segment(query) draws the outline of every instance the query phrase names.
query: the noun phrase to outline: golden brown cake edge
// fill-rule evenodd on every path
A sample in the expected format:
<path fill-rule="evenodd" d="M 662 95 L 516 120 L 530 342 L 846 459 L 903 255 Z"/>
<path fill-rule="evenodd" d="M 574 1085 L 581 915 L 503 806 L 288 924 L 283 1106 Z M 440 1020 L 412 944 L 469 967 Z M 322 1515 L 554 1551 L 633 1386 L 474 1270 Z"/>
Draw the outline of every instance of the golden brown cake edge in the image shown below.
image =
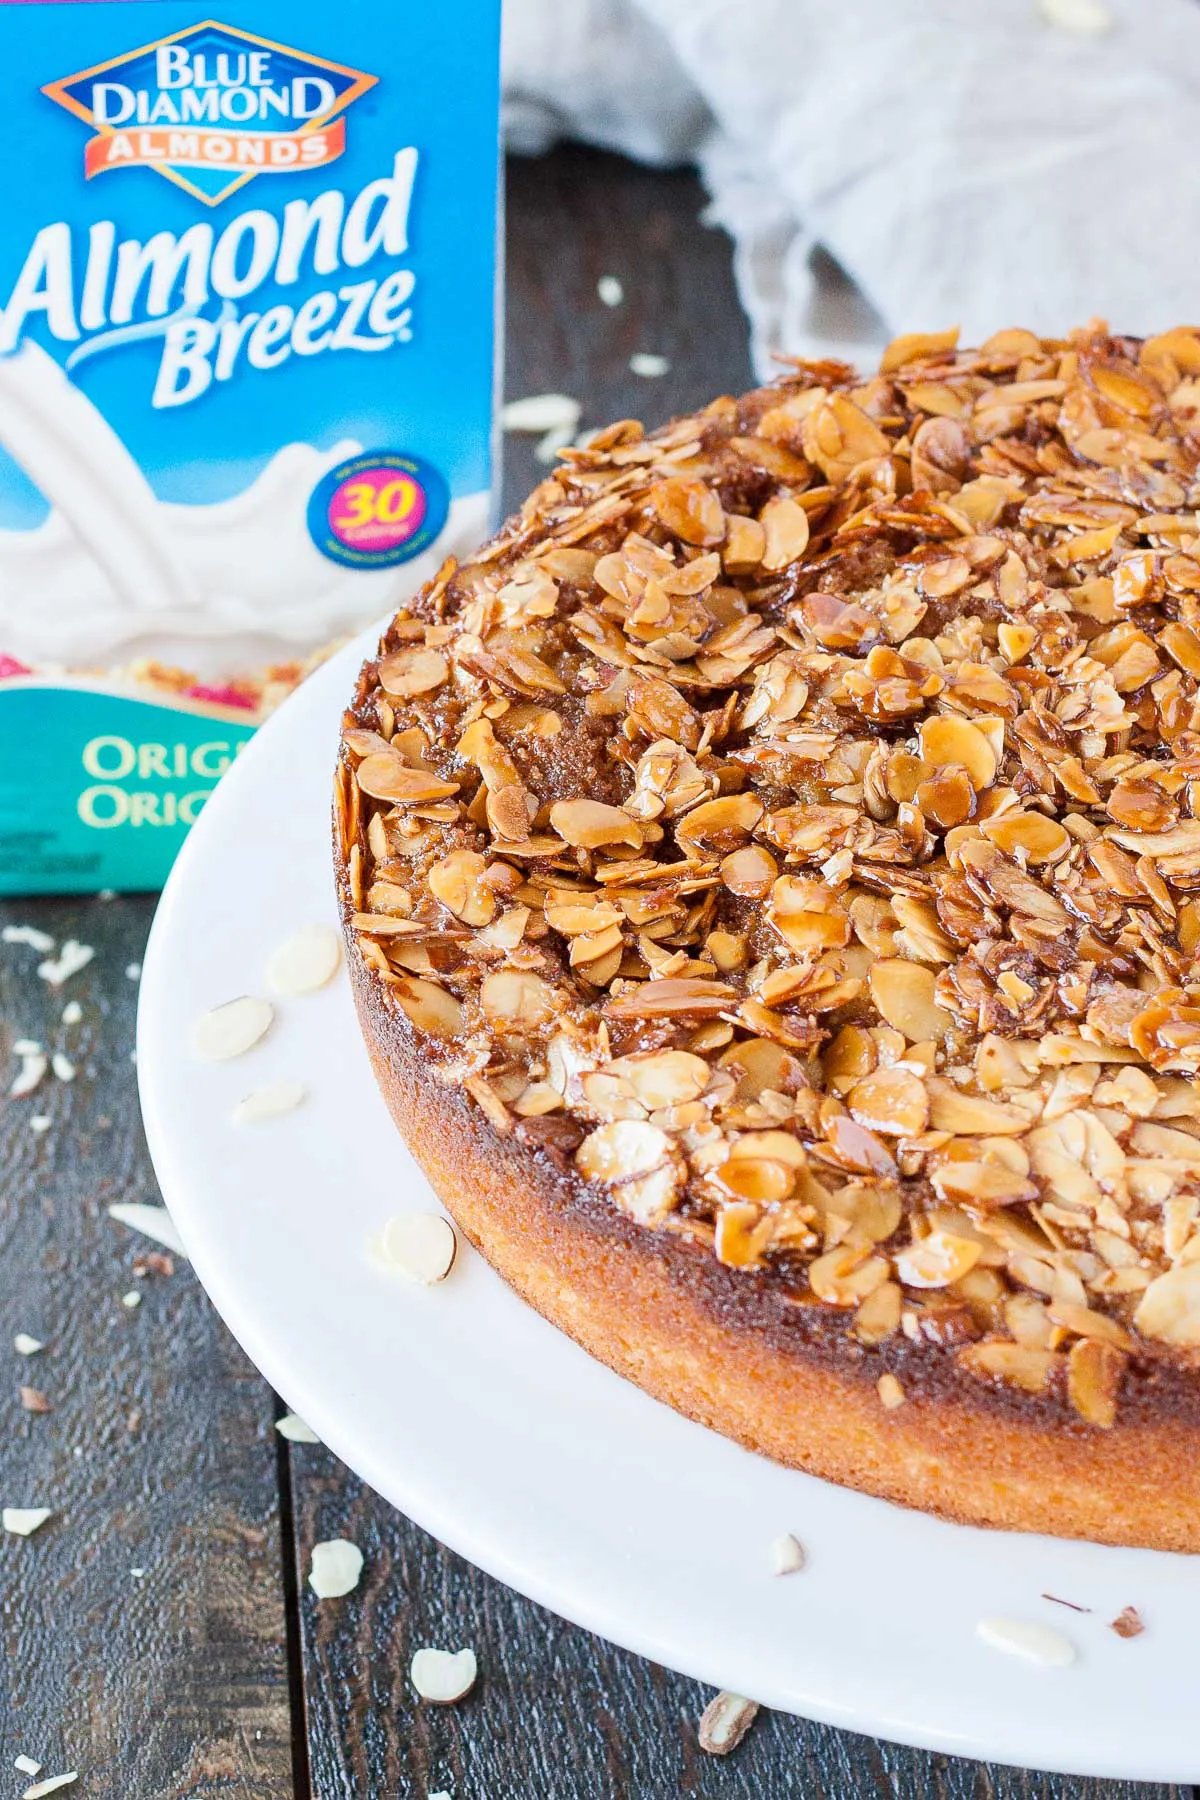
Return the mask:
<path fill-rule="evenodd" d="M 518 1294 L 597 1359 L 676 1411 L 779 1463 L 955 1522 L 1172 1551 L 1200 1552 L 1200 1496 L 1192 1477 L 1198 1434 L 1179 1417 L 1120 1418 L 1109 1431 L 1064 1421 L 999 1390 L 965 1391 L 965 1380 L 946 1357 L 955 1392 L 914 1393 L 892 1411 L 882 1405 L 875 1384 L 888 1363 L 877 1355 L 857 1355 L 844 1338 L 814 1344 L 797 1335 L 786 1349 L 747 1314 L 747 1277 L 723 1267 L 682 1235 L 649 1231 L 587 1195 L 586 1185 L 514 1135 L 502 1137 L 459 1088 L 430 1079 L 415 1030 L 362 961 L 353 932 L 347 932 L 349 963 L 357 1012 L 378 1085 L 403 1138 L 464 1235 Z M 911 1361 L 926 1374 L 940 1359 L 927 1345 Z M 894 1353 L 908 1363 L 903 1339 Z"/>

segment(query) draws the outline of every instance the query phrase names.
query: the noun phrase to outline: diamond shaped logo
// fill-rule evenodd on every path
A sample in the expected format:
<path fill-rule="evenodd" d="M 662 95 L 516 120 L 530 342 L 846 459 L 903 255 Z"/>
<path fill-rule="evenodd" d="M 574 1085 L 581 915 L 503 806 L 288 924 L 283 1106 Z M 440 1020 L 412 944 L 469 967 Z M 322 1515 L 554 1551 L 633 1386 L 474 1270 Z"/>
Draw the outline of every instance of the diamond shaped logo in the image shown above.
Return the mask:
<path fill-rule="evenodd" d="M 153 169 L 208 205 L 217 205 L 259 175 L 291 173 L 317 168 L 336 160 L 346 147 L 346 110 L 378 81 L 374 76 L 210 19 L 42 87 L 42 92 L 93 128 L 84 151 L 85 177 L 137 167 Z"/>

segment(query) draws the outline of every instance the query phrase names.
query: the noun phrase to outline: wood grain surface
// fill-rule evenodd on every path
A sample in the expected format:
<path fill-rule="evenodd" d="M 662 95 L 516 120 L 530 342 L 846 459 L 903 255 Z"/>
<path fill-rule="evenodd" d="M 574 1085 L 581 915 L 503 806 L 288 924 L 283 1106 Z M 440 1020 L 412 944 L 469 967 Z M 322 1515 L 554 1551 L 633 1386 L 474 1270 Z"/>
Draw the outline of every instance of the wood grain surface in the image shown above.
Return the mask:
<path fill-rule="evenodd" d="M 183 1262 L 173 1275 L 134 1275 L 135 1259 L 157 1248 L 106 1214 L 113 1201 L 158 1201 L 139 1123 L 132 1056 L 137 983 L 125 970 L 140 959 L 153 902 L 142 899 L 4 904 L 0 923 L 32 923 L 59 939 L 74 936 L 97 947 L 94 963 L 56 990 L 37 977 L 38 952 L 4 944 L 0 964 L 0 1051 L 23 1037 L 65 1051 L 78 1071 L 69 1085 L 48 1075 L 31 1097 L 0 1101 L 0 1504 L 53 1507 L 54 1517 L 29 1539 L 0 1533 L 0 1796 L 22 1791 L 13 1756 L 30 1755 L 50 1774 L 79 1769 L 79 1800 L 198 1800 L 218 1795 L 267 1800 L 292 1792 L 292 1739 L 272 1395 L 218 1320 Z M 34 1416 L 20 1407 L 21 1383 L 43 1391 L 53 1410 Z M 17 1331 L 42 1339 L 45 1351 L 23 1358 L 12 1349 Z M 70 999 L 82 1008 L 82 1022 L 65 1026 L 60 1015 Z M 137 1291 L 142 1303 L 127 1308 L 121 1296 Z"/>
<path fill-rule="evenodd" d="M 922 1754 L 767 1713 L 728 1759 L 700 1752 L 695 1723 L 709 1695 L 696 1685 L 565 1624 L 476 1571 L 387 1507 L 320 1446 L 286 1445 L 272 1429 L 279 1406 L 215 1317 L 188 1268 L 136 1278 L 134 1261 L 150 1247 L 106 1215 L 111 1201 L 158 1198 L 139 1127 L 132 1053 L 136 983 L 125 971 L 139 960 L 153 904 L 141 898 L 0 905 L 0 923 L 28 923 L 96 945 L 96 961 L 57 992 L 38 979 L 33 949 L 5 945 L 0 952 L 0 1054 L 23 1036 L 65 1049 L 79 1067 L 74 1083 L 47 1080 L 31 1099 L 0 1101 L 0 1505 L 51 1505 L 57 1516 L 30 1540 L 0 1534 L 0 1800 L 26 1784 L 10 1767 L 18 1752 L 44 1762 L 46 1774 L 77 1767 L 79 1800 L 424 1800 L 439 1792 L 470 1800 L 1093 1800 L 1200 1800 L 1190 1789 L 1049 1777 Z M 656 420 L 750 384 L 745 327 L 733 291 L 728 243 L 698 222 L 704 198 L 691 175 L 647 172 L 596 154 L 566 151 L 510 168 L 508 214 L 508 395 L 559 390 L 585 399 L 584 427 L 631 415 Z M 421 1705 L 408 1682 L 408 1659 L 420 1645 L 475 1648 L 481 1672 L 474 1694 L 454 1709 Z M 360 1589 L 342 1600 L 318 1602 L 306 1585 L 312 1544 L 335 1535 L 354 1539 L 366 1556 Z M 506 444 L 505 503 L 514 506 L 542 472 L 529 439 Z M 650 381 L 629 371 L 636 350 L 667 356 L 670 372 Z M 44 1389 L 53 1410 L 34 1416 L 20 1406 L 21 1383 Z M 603 307 L 595 283 L 605 273 L 622 280 L 624 305 Z M 17 1330 L 47 1340 L 45 1353 L 23 1360 L 10 1347 Z M 78 1026 L 60 1021 L 69 999 L 83 1007 Z"/>

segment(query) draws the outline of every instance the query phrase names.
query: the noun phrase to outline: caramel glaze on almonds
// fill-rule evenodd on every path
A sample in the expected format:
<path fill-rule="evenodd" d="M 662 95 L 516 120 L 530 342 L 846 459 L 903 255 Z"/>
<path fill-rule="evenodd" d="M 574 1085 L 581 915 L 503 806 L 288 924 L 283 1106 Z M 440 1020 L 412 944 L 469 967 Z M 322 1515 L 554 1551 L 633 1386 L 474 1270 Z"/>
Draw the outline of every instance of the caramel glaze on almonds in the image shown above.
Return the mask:
<path fill-rule="evenodd" d="M 1137 342 L 1094 324 L 1059 342 L 1014 329 L 963 351 L 952 332 L 898 338 L 868 380 L 838 362 L 798 363 L 774 384 L 651 433 L 624 421 L 575 450 L 470 564 L 449 563 L 392 626 L 347 718 L 339 780 L 343 893 L 360 957 L 416 1029 L 432 1075 L 464 1088 L 496 1133 L 544 1147 L 650 1234 L 683 1234 L 733 1270 L 758 1271 L 799 1306 L 820 1309 L 862 1353 L 905 1339 L 983 1387 L 1029 1397 L 1099 1429 L 1118 1420 L 1124 1394 L 1198 1367 L 1200 1316 L 1200 328 Z M 887 1375 L 882 1404 L 900 1407 L 904 1388 Z"/>

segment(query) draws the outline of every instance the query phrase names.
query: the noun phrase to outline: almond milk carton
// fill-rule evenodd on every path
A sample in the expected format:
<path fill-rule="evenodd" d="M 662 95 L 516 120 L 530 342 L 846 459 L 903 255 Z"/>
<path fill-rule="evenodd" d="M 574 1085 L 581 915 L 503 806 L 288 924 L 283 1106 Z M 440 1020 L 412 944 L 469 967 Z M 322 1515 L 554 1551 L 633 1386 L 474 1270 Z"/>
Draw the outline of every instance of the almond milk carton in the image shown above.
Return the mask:
<path fill-rule="evenodd" d="M 0 893 L 157 887 L 185 831 L 253 729 L 331 646 L 402 601 L 450 554 L 473 547 L 489 527 L 495 346 L 499 0 L 438 0 L 437 6 L 390 8 L 371 0 L 223 0 L 215 17 L 185 0 L 0 0 L 0 109 L 7 137 L 0 226 Z"/>

